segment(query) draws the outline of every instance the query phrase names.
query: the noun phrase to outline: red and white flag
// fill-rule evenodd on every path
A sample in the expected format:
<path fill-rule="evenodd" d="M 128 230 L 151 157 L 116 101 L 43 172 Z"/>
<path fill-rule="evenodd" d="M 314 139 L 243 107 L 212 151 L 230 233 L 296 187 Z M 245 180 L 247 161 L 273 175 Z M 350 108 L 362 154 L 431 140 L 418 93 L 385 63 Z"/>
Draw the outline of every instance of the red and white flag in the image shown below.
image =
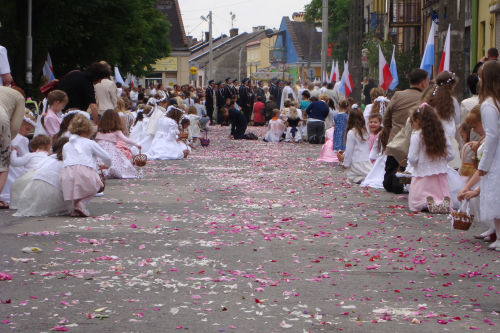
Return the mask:
<path fill-rule="evenodd" d="M 443 54 L 441 60 L 439 68 L 438 73 L 440 73 L 444 71 L 448 71 L 449 73 L 450 67 L 451 46 L 450 41 L 450 33 L 451 25 L 449 25 L 449 26 L 443 50 Z"/>
<path fill-rule="evenodd" d="M 383 89 L 387 91 L 393 80 L 393 77 L 391 73 L 390 68 L 386 61 L 381 49 L 380 44 L 379 46 L 379 86 L 383 88 Z"/>
<path fill-rule="evenodd" d="M 330 82 L 334 83 L 339 81 L 340 77 L 339 72 L 338 62 L 337 62 L 334 60 L 332 64 L 332 68 L 331 73 Z"/>
<path fill-rule="evenodd" d="M 347 99 L 352 92 L 354 85 L 354 83 L 348 69 L 348 62 L 345 62 L 344 66 L 344 70 L 340 86 L 340 90 L 344 95 Z"/>

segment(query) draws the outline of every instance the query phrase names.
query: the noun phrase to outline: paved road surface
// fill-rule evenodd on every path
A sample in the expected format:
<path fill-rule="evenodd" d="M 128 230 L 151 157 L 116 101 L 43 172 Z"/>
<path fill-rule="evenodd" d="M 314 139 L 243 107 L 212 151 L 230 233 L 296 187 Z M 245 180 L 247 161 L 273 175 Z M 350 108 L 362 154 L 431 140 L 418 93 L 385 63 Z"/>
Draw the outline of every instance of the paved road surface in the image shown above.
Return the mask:
<path fill-rule="evenodd" d="M 48 332 L 52 330 L 75 332 L 334 332 L 437 332 L 498 331 L 500 306 L 499 253 L 486 250 L 486 244 L 472 239 L 472 235 L 483 230 L 480 225 L 465 233 L 452 231 L 444 216 L 408 213 L 406 196 L 395 196 L 379 190 L 365 189 L 347 184 L 340 168 L 315 162 L 321 146 L 228 141 L 226 128 L 211 133 L 212 145 L 206 149 L 200 149 L 186 160 L 148 163 L 143 180 L 109 180 L 104 197 L 93 199 L 90 208 L 96 218 L 76 219 L 67 217 L 22 219 L 11 217 L 11 212 L 0 211 L 0 271 L 13 275 L 12 281 L 0 281 L 0 332 Z M 38 246 L 43 252 L 28 255 L 20 250 L 27 246 Z M 262 135 L 262 129 L 251 129 Z"/>

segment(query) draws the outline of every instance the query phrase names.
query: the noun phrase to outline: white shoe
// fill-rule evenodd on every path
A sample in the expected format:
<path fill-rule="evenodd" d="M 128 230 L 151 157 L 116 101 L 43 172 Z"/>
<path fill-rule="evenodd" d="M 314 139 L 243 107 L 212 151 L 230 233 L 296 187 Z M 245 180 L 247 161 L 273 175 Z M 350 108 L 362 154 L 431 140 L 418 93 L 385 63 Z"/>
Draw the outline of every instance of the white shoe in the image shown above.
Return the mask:
<path fill-rule="evenodd" d="M 99 192 L 101 193 L 97 193 L 94 197 L 100 197 L 104 196 L 104 192 Z"/>
<path fill-rule="evenodd" d="M 492 243 L 488 246 L 490 250 L 491 249 L 495 249 L 499 251 L 500 251 L 500 240 L 498 240 Z"/>

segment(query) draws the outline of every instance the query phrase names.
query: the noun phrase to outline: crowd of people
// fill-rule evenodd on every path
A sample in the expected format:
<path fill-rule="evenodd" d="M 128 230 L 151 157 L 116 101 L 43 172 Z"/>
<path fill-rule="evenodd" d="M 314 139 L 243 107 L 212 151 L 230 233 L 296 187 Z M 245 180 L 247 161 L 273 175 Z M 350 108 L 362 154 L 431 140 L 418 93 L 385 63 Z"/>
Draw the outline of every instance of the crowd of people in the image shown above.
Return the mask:
<path fill-rule="evenodd" d="M 86 203 L 102 190 L 104 178 L 136 178 L 137 174 L 133 157 L 142 153 L 152 160 L 187 159 L 213 125 L 228 126 L 231 139 L 259 140 L 255 134 L 247 131 L 247 125 L 267 126 L 267 132 L 261 139 L 270 143 L 281 142 L 323 144 L 318 161 L 336 164 L 344 169 L 346 177 L 350 182 L 399 194 L 408 192 L 408 206 L 411 211 L 428 211 L 432 213 L 446 213 L 468 205 L 478 221 L 485 223 L 489 229 L 476 237 L 493 242 L 490 247 L 500 251 L 500 211 L 493 201 L 499 196 L 500 180 L 500 62 L 485 59 L 466 80 L 471 96 L 459 102 L 454 93 L 458 79 L 453 72 L 443 71 L 431 82 L 428 72 L 417 68 L 409 74 L 410 88 L 396 92 L 389 98 L 384 90 L 371 81 L 365 87 L 364 103 L 345 97 L 339 89 L 339 83 L 290 82 L 273 79 L 267 84 L 244 78 L 239 82 L 230 78 L 217 82 L 210 80 L 204 89 L 187 85 L 164 88 L 161 83 L 142 86 L 122 86 L 113 81 L 109 65 L 104 62 L 93 63 L 84 71 L 71 71 L 45 96 L 39 117 L 25 109 L 25 99 L 20 88 L 0 87 L 0 115 L 3 127 L 0 154 L 0 208 L 17 209 L 16 216 L 61 215 L 90 216 Z M 40 198 L 48 193 L 52 194 L 50 204 Z"/>

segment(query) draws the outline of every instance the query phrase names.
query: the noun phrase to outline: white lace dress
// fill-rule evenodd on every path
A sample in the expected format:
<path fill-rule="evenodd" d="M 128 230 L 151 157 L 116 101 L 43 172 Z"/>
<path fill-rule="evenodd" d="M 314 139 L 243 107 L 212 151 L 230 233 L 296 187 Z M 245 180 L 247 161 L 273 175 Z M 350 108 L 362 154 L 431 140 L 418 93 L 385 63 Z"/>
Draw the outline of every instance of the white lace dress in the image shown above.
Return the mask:
<path fill-rule="evenodd" d="M 184 150 L 186 149 L 186 145 L 177 141 L 177 136 L 179 133 L 179 128 L 177 123 L 172 118 L 164 117 L 158 121 L 158 129 L 150 147 L 146 153 L 148 159 L 159 160 L 182 159 L 184 156 Z"/>
<path fill-rule="evenodd" d="M 486 175 L 481 177 L 480 184 L 481 188 L 480 195 L 480 212 L 482 220 L 489 220 L 500 219 L 500 208 L 498 204 L 498 198 L 500 198 L 500 112 L 495 106 L 491 98 L 488 98 L 481 106 L 481 113 L 482 125 L 486 134 L 484 145 L 484 151 L 480 159 L 478 170 L 487 171 Z"/>
<path fill-rule="evenodd" d="M 2 191 L 0 196 L 0 200 L 6 202 L 10 202 L 10 192 L 11 186 L 17 178 L 21 176 L 26 173 L 27 169 L 23 166 L 16 167 L 11 165 L 9 168 L 8 177 L 5 185 Z M 18 133 L 15 138 L 11 142 L 11 146 L 18 148 L 18 156 L 23 156 L 29 153 L 29 140 L 25 137 Z"/>

